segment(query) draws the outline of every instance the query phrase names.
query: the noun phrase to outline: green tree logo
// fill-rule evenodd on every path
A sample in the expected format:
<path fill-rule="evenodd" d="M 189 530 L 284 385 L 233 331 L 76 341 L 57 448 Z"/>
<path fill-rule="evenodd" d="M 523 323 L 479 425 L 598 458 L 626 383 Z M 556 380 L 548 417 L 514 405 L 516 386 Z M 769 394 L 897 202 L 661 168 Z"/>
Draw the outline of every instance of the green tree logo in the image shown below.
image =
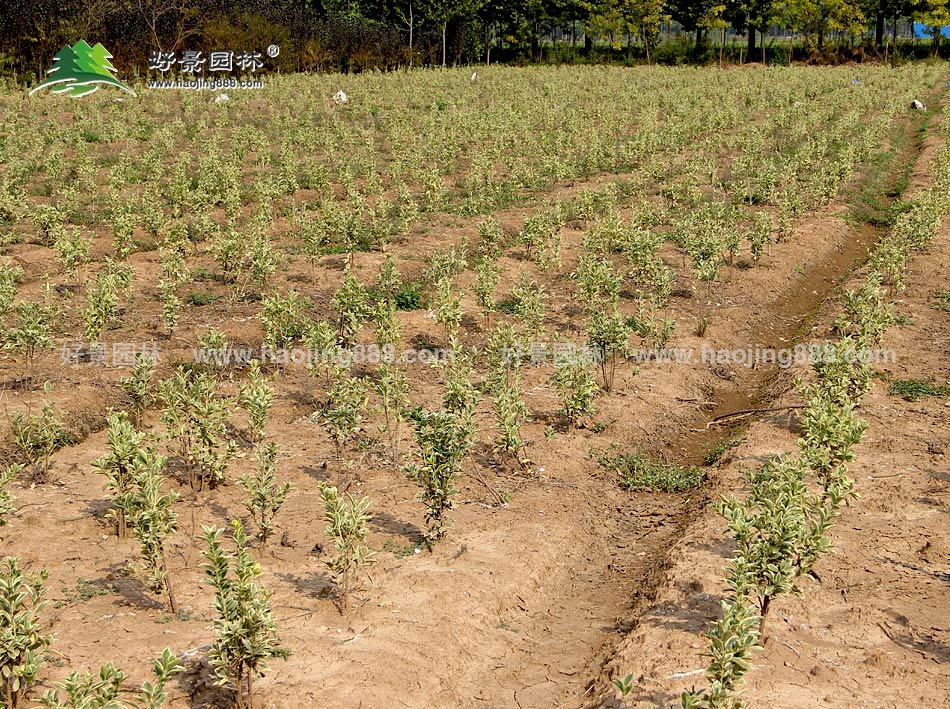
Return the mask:
<path fill-rule="evenodd" d="M 71 47 L 67 45 L 54 56 L 54 65 L 46 72 L 51 76 L 28 92 L 31 95 L 42 89 L 53 86 L 52 93 L 65 93 L 75 99 L 97 91 L 100 84 L 115 86 L 135 96 L 134 92 L 127 86 L 115 78 L 114 74 L 118 70 L 108 61 L 113 57 L 100 43 L 92 47 L 82 39 Z"/>

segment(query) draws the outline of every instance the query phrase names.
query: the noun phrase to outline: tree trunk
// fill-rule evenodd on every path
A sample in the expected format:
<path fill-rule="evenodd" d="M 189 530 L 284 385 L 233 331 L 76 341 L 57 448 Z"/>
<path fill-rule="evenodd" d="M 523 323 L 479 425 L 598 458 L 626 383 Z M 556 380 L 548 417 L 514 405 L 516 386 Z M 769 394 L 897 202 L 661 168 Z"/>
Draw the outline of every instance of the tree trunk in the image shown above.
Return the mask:
<path fill-rule="evenodd" d="M 584 47 L 585 53 L 589 54 L 592 50 L 592 37 L 589 32 L 589 30 L 585 30 L 584 37 Z"/>
<path fill-rule="evenodd" d="M 747 31 L 748 31 L 748 40 L 747 55 L 750 62 L 756 48 L 755 37 L 755 29 L 750 26 Z"/>
<path fill-rule="evenodd" d="M 414 23 L 413 12 L 412 8 L 412 4 L 410 1 L 409 10 L 409 44 L 410 66 L 411 68 L 413 65 L 414 57 L 413 57 Z"/>
<path fill-rule="evenodd" d="M 697 49 L 700 47 L 702 39 L 702 29 L 697 26 L 696 33 L 695 46 Z"/>
<path fill-rule="evenodd" d="M 761 41 L 762 63 L 764 67 L 766 64 L 766 43 L 767 27 L 761 31 Z"/>
<path fill-rule="evenodd" d="M 447 19 L 442 24 L 442 67 L 445 68 L 446 66 L 446 53 L 447 51 L 446 47 L 447 25 Z"/>
<path fill-rule="evenodd" d="M 724 47 L 726 35 L 726 29 L 724 25 L 721 30 L 721 39 L 719 57 L 719 66 L 721 70 L 723 63 L 723 57 Z"/>
<path fill-rule="evenodd" d="M 883 14 L 878 14 L 875 27 L 875 43 L 877 47 L 881 47 L 884 39 L 885 19 Z"/>

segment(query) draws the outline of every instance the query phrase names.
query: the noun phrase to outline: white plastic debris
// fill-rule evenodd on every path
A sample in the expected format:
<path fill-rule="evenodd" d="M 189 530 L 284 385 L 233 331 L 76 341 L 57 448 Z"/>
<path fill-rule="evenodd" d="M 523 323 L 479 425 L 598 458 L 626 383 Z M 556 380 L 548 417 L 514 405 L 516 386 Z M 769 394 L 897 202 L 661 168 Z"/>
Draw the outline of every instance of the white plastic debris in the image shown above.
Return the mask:
<path fill-rule="evenodd" d="M 348 102 L 348 98 L 343 90 L 339 90 L 333 97 L 334 102 L 338 105 L 346 104 Z"/>
<path fill-rule="evenodd" d="M 472 73 L 470 81 L 473 85 L 477 82 L 478 74 L 477 76 L 477 71 L 476 71 Z"/>
<path fill-rule="evenodd" d="M 220 103 L 225 102 L 230 100 L 228 95 L 227 93 L 223 93 L 218 95 L 215 97 L 215 103 Z"/>
<path fill-rule="evenodd" d="M 919 100 L 916 99 L 912 101 L 910 108 L 914 110 L 926 111 L 927 109 L 925 105 Z"/>

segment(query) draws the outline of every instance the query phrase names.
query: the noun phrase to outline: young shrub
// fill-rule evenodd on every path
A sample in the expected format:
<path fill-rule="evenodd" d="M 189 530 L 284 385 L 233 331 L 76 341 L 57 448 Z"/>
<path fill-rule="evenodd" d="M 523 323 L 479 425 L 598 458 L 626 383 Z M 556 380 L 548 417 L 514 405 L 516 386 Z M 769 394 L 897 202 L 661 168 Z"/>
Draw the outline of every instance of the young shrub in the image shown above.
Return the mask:
<path fill-rule="evenodd" d="M 274 400 L 275 394 L 274 388 L 268 382 L 267 378 L 262 374 L 259 360 L 250 360 L 248 367 L 248 383 L 239 385 L 238 402 L 247 411 L 250 425 L 255 441 L 261 441 L 264 436 L 267 419 Z"/>
<path fill-rule="evenodd" d="M 451 355 L 445 364 L 439 365 L 443 371 L 444 378 L 443 407 L 450 412 L 467 416 L 472 416 L 480 399 L 480 394 L 474 382 L 474 365 L 476 353 L 474 348 L 467 351 L 459 345 L 458 341 L 453 339 L 450 343 L 451 347 Z"/>
<path fill-rule="evenodd" d="M 280 251 L 274 247 L 269 237 L 262 231 L 254 234 L 250 244 L 250 258 L 248 268 L 248 279 L 257 287 L 259 291 L 263 291 L 266 287 L 268 279 L 280 263 L 282 256 Z"/>
<path fill-rule="evenodd" d="M 325 378 L 325 382 L 328 387 L 338 367 L 338 348 L 335 328 L 324 319 L 309 326 L 304 337 L 304 344 L 313 357 L 308 366 L 309 374 L 316 376 L 321 370 Z"/>
<path fill-rule="evenodd" d="M 836 328 L 841 334 L 851 336 L 860 346 L 867 347 L 879 346 L 887 329 L 893 322 L 892 308 L 887 298 L 887 294 L 882 285 L 881 273 L 871 272 L 861 287 L 854 291 L 848 291 L 844 297 L 844 312 L 835 323 Z"/>
<path fill-rule="evenodd" d="M 451 339 L 455 337 L 461 324 L 462 315 L 461 306 L 461 296 L 455 292 L 452 278 L 446 275 L 436 283 L 435 303 L 436 307 L 435 321 L 444 328 L 446 338 Z"/>
<path fill-rule="evenodd" d="M 107 477 L 106 488 L 118 502 L 134 487 L 136 474 L 143 452 L 142 447 L 145 440 L 145 435 L 136 431 L 125 412 L 109 412 L 108 423 L 109 428 L 107 441 L 108 453 L 91 464 Z M 127 517 L 125 509 L 118 505 L 109 513 L 116 519 L 118 538 L 125 538 L 127 530 Z"/>
<path fill-rule="evenodd" d="M 455 506 L 454 498 L 457 493 L 455 482 L 461 471 L 462 462 L 474 442 L 475 424 L 471 413 L 455 413 L 443 410 L 435 411 L 416 410 L 411 417 L 416 429 L 415 436 L 418 447 L 418 462 L 404 466 L 404 473 L 420 486 L 419 498 L 426 504 L 426 530 L 422 538 L 430 551 L 438 540 L 445 536 L 450 526 L 445 514 Z"/>
<path fill-rule="evenodd" d="M 483 257 L 477 261 L 475 265 L 476 281 L 472 289 L 487 324 L 490 320 L 491 313 L 495 310 L 496 302 L 494 292 L 498 285 L 500 278 L 500 266 L 497 261 L 493 261 Z"/>
<path fill-rule="evenodd" d="M 528 275 L 523 273 L 520 278 L 518 283 L 512 293 L 515 314 L 521 321 L 525 336 L 529 338 L 537 338 L 542 334 L 545 314 L 544 309 L 545 290 L 543 286 L 532 281 Z"/>
<path fill-rule="evenodd" d="M 232 527 L 236 551 L 232 554 L 221 547 L 222 528 L 204 527 L 203 541 L 207 548 L 202 553 L 206 561 L 203 565 L 208 577 L 207 581 L 215 590 L 214 604 L 218 614 L 213 625 L 216 638 L 209 653 L 210 662 L 219 680 L 217 684 L 230 688 L 236 693 L 235 702 L 236 709 L 250 709 L 253 705 L 253 680 L 268 670 L 268 661 L 277 658 L 287 659 L 291 651 L 281 645 L 270 603 L 271 592 L 260 585 L 261 565 L 252 558 L 247 548 L 248 539 L 239 520 L 233 520 Z"/>
<path fill-rule="evenodd" d="M 870 388 L 873 370 L 867 350 L 856 340 L 846 335 L 817 353 L 812 365 L 817 377 L 816 383 L 809 386 L 798 385 L 804 399 L 808 399 L 813 395 L 819 395 L 842 407 L 850 403 L 855 405 Z"/>
<path fill-rule="evenodd" d="M 478 233 L 479 239 L 476 250 L 480 262 L 494 262 L 502 255 L 508 242 L 501 225 L 500 221 L 492 216 L 478 224 Z"/>
<path fill-rule="evenodd" d="M 805 469 L 799 461 L 781 458 L 771 459 L 759 472 L 750 472 L 746 476 L 750 486 L 750 495 L 743 501 L 732 498 L 722 500 L 718 507 L 737 543 L 737 549 L 732 564 L 741 564 L 748 582 L 749 598 L 755 603 L 759 622 L 758 635 L 760 639 L 764 636 L 765 623 L 772 601 L 780 595 L 799 592 L 795 582 L 802 569 L 810 569 L 816 559 L 830 547 L 824 533 L 831 518 L 805 486 Z"/>
<path fill-rule="evenodd" d="M 751 666 L 751 658 L 759 638 L 756 628 L 759 619 L 748 600 L 749 582 L 741 559 L 736 558 L 730 564 L 727 582 L 732 592 L 722 601 L 722 616 L 706 634 L 710 646 L 705 654 L 711 661 L 705 671 L 710 681 L 709 690 L 695 688 L 683 692 L 681 696 L 681 709 L 740 709 L 745 706 L 738 697 L 741 681 Z"/>
<path fill-rule="evenodd" d="M 275 477 L 275 468 L 278 446 L 275 442 L 269 442 L 259 442 L 255 447 L 255 454 L 258 466 L 255 476 L 243 475 L 237 481 L 249 494 L 250 498 L 244 503 L 258 528 L 258 535 L 263 547 L 273 530 L 273 519 L 293 489 L 293 485 L 288 482 L 277 484 Z"/>
<path fill-rule="evenodd" d="M 326 430 L 333 438 L 338 459 L 342 460 L 343 452 L 348 444 L 359 430 L 364 418 L 368 399 L 366 395 L 366 385 L 362 379 L 341 371 L 337 375 L 328 393 L 328 400 L 323 414 Z"/>
<path fill-rule="evenodd" d="M 582 301 L 589 312 L 595 313 L 606 304 L 614 304 L 618 302 L 623 279 L 622 275 L 607 258 L 588 252 L 581 254 L 576 270 L 572 274 L 572 278 L 576 282 Z"/>
<path fill-rule="evenodd" d="M 508 323 L 500 323 L 488 333 L 486 346 L 484 351 L 488 370 L 488 375 L 484 383 L 486 391 L 493 392 L 500 387 L 506 387 L 511 385 L 514 377 L 522 365 L 524 356 L 527 351 L 527 346 L 513 325 Z"/>
<path fill-rule="evenodd" d="M 17 286 L 23 275 L 23 269 L 14 264 L 0 264 L 0 316 L 6 315 L 13 308 L 13 301 L 16 295 Z"/>
<path fill-rule="evenodd" d="M 520 380 L 516 374 L 511 384 L 499 386 L 493 393 L 492 398 L 494 406 L 496 423 L 499 433 L 499 438 L 496 445 L 496 450 L 502 450 L 520 461 L 519 455 L 524 445 L 520 434 L 522 426 L 528 418 L 528 411 L 522 395 Z"/>
<path fill-rule="evenodd" d="M 337 314 L 337 330 L 339 342 L 344 348 L 350 346 L 355 340 L 364 324 L 372 315 L 367 288 L 362 283 L 352 272 L 348 265 L 344 274 L 343 283 L 333 296 L 331 303 Z"/>
<path fill-rule="evenodd" d="M 560 238 L 559 233 L 563 223 L 560 206 L 556 203 L 553 207 L 528 217 L 524 221 L 520 238 L 525 247 L 528 257 L 534 259 L 540 268 L 544 270 L 560 264 Z"/>
<path fill-rule="evenodd" d="M 0 529 L 7 525 L 7 516 L 16 511 L 13 503 L 16 498 L 9 491 L 9 485 L 17 476 L 23 470 L 23 466 L 18 464 L 12 464 L 0 473 Z"/>
<path fill-rule="evenodd" d="M 141 417 L 147 407 L 151 404 L 153 397 L 150 386 L 154 373 L 154 360 L 147 358 L 140 353 L 136 353 L 135 358 L 136 362 L 132 370 L 131 376 L 120 380 L 120 385 L 129 397 L 130 407 L 133 423 L 138 426 L 141 422 Z"/>
<path fill-rule="evenodd" d="M 89 262 L 89 255 L 93 240 L 82 236 L 78 229 L 57 228 L 53 245 L 58 261 L 68 275 L 75 280 L 79 281 L 79 272 L 82 267 Z"/>
<path fill-rule="evenodd" d="M 646 305 L 641 301 L 638 310 L 638 314 L 629 318 L 627 322 L 633 332 L 640 337 L 648 348 L 658 351 L 664 349 L 670 341 L 676 326 L 676 320 L 671 318 L 658 319 L 655 307 Z M 708 316 L 704 316 L 706 322 L 708 326 Z"/>
<path fill-rule="evenodd" d="M 395 264 L 392 254 L 388 254 L 374 282 L 374 291 L 378 298 L 382 300 L 394 300 L 402 286 L 401 275 Z"/>
<path fill-rule="evenodd" d="M 276 349 L 291 347 L 305 335 L 307 328 L 307 324 L 303 314 L 309 302 L 297 292 L 291 289 L 284 298 L 277 292 L 263 300 L 260 318 L 265 334 L 263 345 L 267 348 Z"/>
<path fill-rule="evenodd" d="M 180 309 L 182 305 L 182 301 L 177 295 L 175 291 L 177 284 L 166 280 L 159 281 L 160 298 L 162 305 L 162 318 L 169 331 L 172 332 L 180 319 Z"/>
<path fill-rule="evenodd" d="M 384 351 L 389 351 L 395 354 L 395 349 L 401 337 L 401 324 L 395 315 L 397 308 L 394 299 L 386 299 L 379 302 L 374 306 L 372 315 L 376 342 L 380 349 Z"/>
<path fill-rule="evenodd" d="M 756 262 L 760 260 L 764 252 L 766 246 L 771 243 L 771 235 L 772 227 L 771 220 L 768 214 L 760 211 L 755 213 L 753 217 L 753 222 L 748 231 L 746 237 L 750 244 L 750 251 L 752 260 Z"/>
<path fill-rule="evenodd" d="M 114 666 L 111 662 L 102 667 L 96 677 L 87 672 L 74 672 L 65 679 L 55 684 L 56 690 L 48 690 L 40 700 L 42 706 L 46 709 L 119 709 L 126 706 L 134 706 L 146 709 L 160 709 L 166 701 L 165 686 L 174 675 L 184 671 L 184 667 L 177 657 L 166 647 L 161 657 L 154 661 L 153 668 L 156 678 L 155 683 L 145 682 L 137 694 L 141 696 L 126 702 L 121 699 L 122 687 L 126 677 L 122 670 Z M 59 691 L 65 692 L 65 699 L 60 698 Z"/>
<path fill-rule="evenodd" d="M 39 416 L 31 412 L 15 411 L 10 414 L 10 424 L 14 443 L 28 459 L 33 469 L 33 479 L 37 482 L 45 482 L 48 478 L 51 455 L 58 450 L 73 443 L 73 438 L 65 429 L 62 413 L 57 413 L 52 402 L 48 400 L 43 403 L 42 411 Z M 51 389 L 48 381 L 44 387 L 48 397 Z"/>
<path fill-rule="evenodd" d="M 23 301 L 15 306 L 13 311 L 15 315 L 15 324 L 7 327 L 4 337 L 4 349 L 11 352 L 22 354 L 26 360 L 27 379 L 32 383 L 33 375 L 33 366 L 37 352 L 49 348 L 52 344 L 52 309 L 38 303 Z"/>
<path fill-rule="evenodd" d="M 84 334 L 91 343 L 98 343 L 102 332 L 112 321 L 118 312 L 119 296 L 119 282 L 104 269 L 97 274 L 96 280 L 86 288 L 87 305 L 82 314 L 84 325 Z"/>
<path fill-rule="evenodd" d="M 367 523 L 372 517 L 367 513 L 371 503 L 367 497 L 355 498 L 350 495 L 341 495 L 336 488 L 321 482 L 320 487 L 324 505 L 324 518 L 327 523 L 326 533 L 334 540 L 337 556 L 327 562 L 339 591 L 339 608 L 342 613 L 347 613 L 349 594 L 355 587 L 361 570 L 373 562 L 375 554 L 366 544 L 368 533 Z"/>
<path fill-rule="evenodd" d="M 399 462 L 400 426 L 405 419 L 405 410 L 409 403 L 409 387 L 404 373 L 393 365 L 384 362 L 379 365 L 377 378 L 372 385 L 381 399 L 381 407 L 385 423 L 380 429 L 381 433 L 388 434 L 391 460 L 398 466 Z"/>
<path fill-rule="evenodd" d="M 216 380 L 209 374 L 179 367 L 173 376 L 160 383 L 158 395 L 164 407 L 160 420 L 166 428 L 166 437 L 178 443 L 180 453 L 188 466 L 190 485 L 195 495 L 206 486 L 213 488 L 222 482 L 231 459 L 237 450 L 233 439 L 223 443 L 222 438 L 227 432 L 226 422 L 232 411 L 232 401 L 216 394 Z"/>
<path fill-rule="evenodd" d="M 594 312 L 588 323 L 588 344 L 595 354 L 596 359 L 600 367 L 603 390 L 610 393 L 613 383 L 618 359 L 625 357 L 627 353 L 627 346 L 630 330 L 623 316 L 615 308 L 611 313 Z"/>
<path fill-rule="evenodd" d="M 598 389 L 594 375 L 591 371 L 590 364 L 582 357 L 575 357 L 572 361 L 557 367 L 552 378 L 553 385 L 561 402 L 559 414 L 565 417 L 570 428 L 574 427 L 582 416 L 588 416 L 594 413 L 593 401 Z"/>
<path fill-rule="evenodd" d="M 836 510 L 841 501 L 854 497 L 853 481 L 846 476 L 847 469 L 846 464 L 855 458 L 854 448 L 860 441 L 868 426 L 867 422 L 854 415 L 855 403 L 849 400 L 841 402 L 829 396 L 818 387 L 800 387 L 806 403 L 801 418 L 803 432 L 798 442 L 803 462 L 815 475 L 823 490 L 823 502 L 832 499 Z"/>
<path fill-rule="evenodd" d="M 125 511 L 134 536 L 140 544 L 140 570 L 150 591 L 165 594 L 170 610 L 174 615 L 178 610 L 172 588 L 164 551 L 165 539 L 177 530 L 177 516 L 172 507 L 179 497 L 174 490 L 162 495 L 161 486 L 164 480 L 162 473 L 166 460 L 149 446 L 140 450 L 135 466 L 134 485 L 115 497 L 117 507 Z"/>
<path fill-rule="evenodd" d="M 221 366 L 227 360 L 228 340 L 226 334 L 213 328 L 197 336 L 197 350 L 199 354 L 199 361 L 204 362 L 210 362 L 215 365 Z"/>
<path fill-rule="evenodd" d="M 19 557 L 6 557 L 0 565 L 0 701 L 6 709 L 14 709 L 20 707 L 31 687 L 35 684 L 39 670 L 45 662 L 44 649 L 50 645 L 53 639 L 51 635 L 41 633 L 40 615 L 46 605 L 44 584 L 48 576 L 45 569 L 37 574 L 26 573 L 21 569 Z"/>
<path fill-rule="evenodd" d="M 109 220 L 113 231 L 114 255 L 116 259 L 125 259 L 136 250 L 137 246 L 134 236 L 134 231 L 136 224 L 136 216 L 130 205 L 126 206 L 110 209 Z"/>

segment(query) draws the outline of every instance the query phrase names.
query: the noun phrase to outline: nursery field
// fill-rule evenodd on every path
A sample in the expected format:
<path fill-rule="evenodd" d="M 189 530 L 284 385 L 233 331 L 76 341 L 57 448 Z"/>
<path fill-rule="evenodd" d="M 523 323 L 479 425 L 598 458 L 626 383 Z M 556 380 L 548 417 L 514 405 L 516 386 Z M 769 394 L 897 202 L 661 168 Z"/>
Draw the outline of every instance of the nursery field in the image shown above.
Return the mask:
<path fill-rule="evenodd" d="M 0 93 L 0 558 L 0 706 L 383 707 L 684 707 L 939 706 L 950 690 L 946 447 L 950 444 L 950 230 L 941 224 L 950 207 L 950 122 L 944 117 L 945 64 L 880 67 L 707 69 L 499 68 L 342 76 L 270 75 L 261 90 L 214 92 L 104 89 L 78 100 L 6 87 Z"/>

